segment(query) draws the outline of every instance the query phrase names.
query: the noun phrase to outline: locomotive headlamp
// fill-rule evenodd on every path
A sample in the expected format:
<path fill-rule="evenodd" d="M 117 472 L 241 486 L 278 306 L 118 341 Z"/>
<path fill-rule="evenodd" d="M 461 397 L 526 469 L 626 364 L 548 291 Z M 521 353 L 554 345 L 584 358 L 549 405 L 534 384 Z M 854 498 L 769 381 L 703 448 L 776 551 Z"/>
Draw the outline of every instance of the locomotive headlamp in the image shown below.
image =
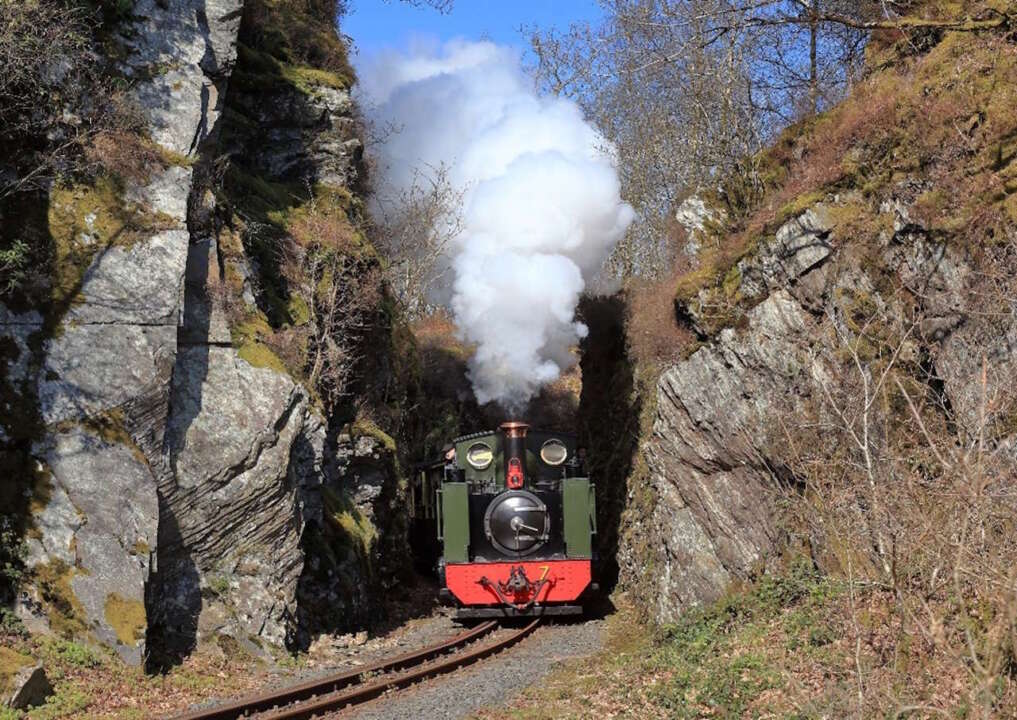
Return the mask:
<path fill-rule="evenodd" d="M 568 456 L 568 452 L 566 446 L 560 440 L 554 439 L 550 439 L 542 445 L 540 453 L 541 458 L 547 465 L 556 466 L 560 465 L 565 462 Z"/>
<path fill-rule="evenodd" d="M 485 443 L 478 442 L 471 445 L 466 454 L 466 459 L 470 466 L 477 470 L 483 470 L 491 465 L 494 456 L 491 447 Z"/>

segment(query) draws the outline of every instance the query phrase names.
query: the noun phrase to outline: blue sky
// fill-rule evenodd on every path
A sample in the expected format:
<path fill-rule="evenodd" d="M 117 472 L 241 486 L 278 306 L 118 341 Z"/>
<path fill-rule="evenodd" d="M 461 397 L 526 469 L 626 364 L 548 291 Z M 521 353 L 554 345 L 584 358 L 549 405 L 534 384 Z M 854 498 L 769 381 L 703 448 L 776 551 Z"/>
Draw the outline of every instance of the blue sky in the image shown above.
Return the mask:
<path fill-rule="evenodd" d="M 501 44 L 514 45 L 525 51 L 528 43 L 519 31 L 520 26 L 565 27 L 572 21 L 596 19 L 601 13 L 596 0 L 456 0 L 451 12 L 444 16 L 427 7 L 418 8 L 398 0 L 349 0 L 349 13 L 341 22 L 341 31 L 350 36 L 359 50 L 368 53 L 387 47 L 404 47 L 410 38 L 423 36 L 443 41 L 458 37 L 469 39 L 488 39 Z"/>

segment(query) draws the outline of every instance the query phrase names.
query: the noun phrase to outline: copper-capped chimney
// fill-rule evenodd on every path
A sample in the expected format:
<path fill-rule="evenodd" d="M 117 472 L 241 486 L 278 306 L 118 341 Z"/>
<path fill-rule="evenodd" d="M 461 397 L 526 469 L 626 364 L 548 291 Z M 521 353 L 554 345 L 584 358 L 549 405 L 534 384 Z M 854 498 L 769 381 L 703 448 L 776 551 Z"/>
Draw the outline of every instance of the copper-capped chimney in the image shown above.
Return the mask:
<path fill-rule="evenodd" d="M 530 426 L 525 423 L 517 421 L 504 422 L 500 427 L 504 435 L 504 449 L 506 481 L 506 486 L 510 489 L 521 489 L 525 482 L 526 438 L 527 432 Z"/>

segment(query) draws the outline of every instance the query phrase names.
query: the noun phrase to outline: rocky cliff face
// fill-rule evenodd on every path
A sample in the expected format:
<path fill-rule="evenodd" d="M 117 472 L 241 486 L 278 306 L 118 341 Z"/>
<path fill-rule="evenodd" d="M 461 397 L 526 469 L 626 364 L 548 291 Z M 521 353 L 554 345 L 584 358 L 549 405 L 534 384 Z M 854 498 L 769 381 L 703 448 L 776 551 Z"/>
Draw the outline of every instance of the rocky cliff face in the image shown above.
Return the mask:
<path fill-rule="evenodd" d="M 351 452 L 342 454 L 338 423 L 327 421 L 316 386 L 302 374 L 302 356 L 280 360 L 286 342 L 270 348 L 264 340 L 288 329 L 294 345 L 306 348 L 313 308 L 299 307 L 284 319 L 270 317 L 279 300 L 251 207 L 257 189 L 274 191 L 281 208 L 301 208 L 300 187 L 343 196 L 348 213 L 360 172 L 359 148 L 348 90 L 350 79 L 295 51 L 273 3 L 238 0 L 138 0 L 112 34 L 123 56 L 117 67 L 145 121 L 141 133 L 165 160 L 142 181 L 118 178 L 54 183 L 48 194 L 48 231 L 70 246 L 67 263 L 86 258 L 63 306 L 0 307 L 5 409 L 0 436 L 7 457 L 19 454 L 18 479 L 31 499 L 27 529 L 29 577 L 17 609 L 28 626 L 96 638 L 133 663 L 152 651 L 172 657 L 212 632 L 228 632 L 247 644 L 297 643 L 314 621 L 299 607 L 298 588 L 308 572 L 308 528 L 326 526 L 332 513 L 322 491 L 358 499 L 348 506 L 368 533 L 376 494 L 361 488 L 394 482 L 391 452 L 366 448 L 362 454 L 375 473 L 352 473 Z M 329 612 L 362 622 L 367 582 L 362 555 L 372 553 L 372 540 L 345 538 L 357 551 L 334 559 L 321 581 L 338 599 Z M 293 32 L 320 33 L 328 47 L 343 49 L 329 17 L 304 16 Z M 285 221 L 264 220 L 284 234 Z"/>
<path fill-rule="evenodd" d="M 891 556 L 884 543 L 893 522 L 872 520 L 885 489 L 906 481 L 896 471 L 892 417 L 912 419 L 906 401 L 915 399 L 929 432 L 905 453 L 918 459 L 927 443 L 969 449 L 985 442 L 997 460 L 1017 469 L 1012 380 L 1017 374 L 1017 309 L 1012 278 L 1017 267 L 1017 217 L 1013 118 L 981 79 L 992 75 L 994 88 L 1014 74 L 1012 47 L 1003 38 L 947 35 L 926 55 L 897 60 L 872 73 L 846 102 L 817 121 L 790 130 L 762 161 L 772 183 L 750 208 L 733 207 L 722 194 L 686 202 L 677 215 L 686 228 L 694 269 L 679 280 L 677 314 L 700 338 L 687 358 L 663 369 L 650 399 L 656 412 L 640 447 L 645 471 L 635 480 L 623 526 L 620 554 L 623 581 L 657 620 L 670 623 L 686 608 L 718 598 L 731 586 L 778 565 L 791 540 L 802 541 L 822 568 L 861 571 Z M 873 488 L 850 502 L 854 515 L 869 522 L 868 546 L 840 547 L 828 532 L 796 526 L 787 507 L 817 502 L 818 479 L 845 468 L 840 481 L 858 471 Z M 1011 59 L 997 64 L 995 52 Z"/>

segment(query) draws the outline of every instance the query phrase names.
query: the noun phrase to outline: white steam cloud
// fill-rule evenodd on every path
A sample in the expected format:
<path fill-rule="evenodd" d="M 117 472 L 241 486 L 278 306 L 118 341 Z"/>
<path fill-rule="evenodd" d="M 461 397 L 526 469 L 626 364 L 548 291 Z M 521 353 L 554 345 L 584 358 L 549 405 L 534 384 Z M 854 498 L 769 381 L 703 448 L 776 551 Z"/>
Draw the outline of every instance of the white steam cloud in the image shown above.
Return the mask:
<path fill-rule="evenodd" d="M 478 402 L 499 401 L 515 411 L 575 361 L 570 350 L 588 329 L 575 320 L 575 309 L 586 284 L 595 276 L 633 219 L 633 209 L 622 201 L 611 149 L 571 100 L 537 96 L 515 50 L 484 42 L 453 42 L 438 48 L 417 49 L 406 54 L 388 53 L 370 59 L 358 70 L 369 116 L 377 125 L 395 128 L 374 150 L 386 190 L 408 190 L 421 168 L 447 167 L 452 184 L 463 192 L 462 228 L 450 252 L 454 278 L 450 305 L 463 339 L 478 346 L 469 371 Z"/>

